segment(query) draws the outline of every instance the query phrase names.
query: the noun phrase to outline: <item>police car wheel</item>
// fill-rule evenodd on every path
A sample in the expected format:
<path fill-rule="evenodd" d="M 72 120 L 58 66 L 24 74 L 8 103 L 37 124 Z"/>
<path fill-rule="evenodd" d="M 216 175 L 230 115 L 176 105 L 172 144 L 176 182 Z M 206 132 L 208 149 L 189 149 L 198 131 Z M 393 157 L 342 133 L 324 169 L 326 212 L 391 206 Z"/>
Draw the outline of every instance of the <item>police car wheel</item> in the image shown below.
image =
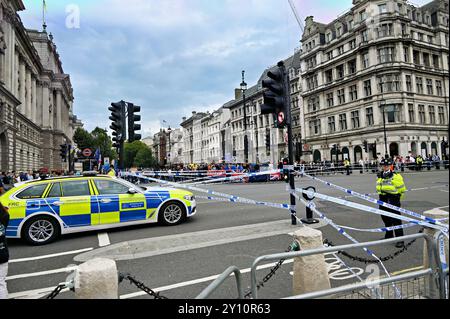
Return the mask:
<path fill-rule="evenodd" d="M 55 240 L 59 235 L 60 231 L 59 226 L 56 221 L 52 218 L 47 216 L 38 216 L 31 219 L 25 224 L 23 231 L 23 238 L 29 243 L 35 246 L 45 245 Z"/>
<path fill-rule="evenodd" d="M 163 224 L 168 226 L 172 226 L 177 225 L 184 221 L 186 217 L 185 207 L 181 204 L 177 202 L 168 202 L 161 207 L 159 217 L 159 221 Z"/>

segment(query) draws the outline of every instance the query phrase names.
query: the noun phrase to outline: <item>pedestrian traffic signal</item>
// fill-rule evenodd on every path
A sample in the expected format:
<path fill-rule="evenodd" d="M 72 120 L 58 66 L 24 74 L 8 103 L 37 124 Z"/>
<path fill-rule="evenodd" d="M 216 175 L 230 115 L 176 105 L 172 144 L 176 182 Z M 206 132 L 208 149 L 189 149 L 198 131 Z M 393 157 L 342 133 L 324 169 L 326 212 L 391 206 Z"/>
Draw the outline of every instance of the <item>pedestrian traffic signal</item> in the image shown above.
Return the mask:
<path fill-rule="evenodd" d="M 283 62 L 279 62 L 277 68 L 268 72 L 267 75 L 270 79 L 262 81 L 262 88 L 268 89 L 263 94 L 264 102 L 261 106 L 261 114 L 274 114 L 276 118 L 275 117 L 276 126 L 279 128 L 283 128 L 287 123 L 288 108 L 287 97 L 288 92 L 286 90 L 286 79 L 285 70 Z"/>
<path fill-rule="evenodd" d="M 366 139 L 364 142 L 364 149 L 367 154 L 369 150 L 368 142 Z"/>
<path fill-rule="evenodd" d="M 113 147 L 120 148 L 121 144 L 125 140 L 126 130 L 125 132 L 126 126 L 125 120 L 126 116 L 125 109 L 126 106 L 124 100 L 116 103 L 111 103 L 111 107 L 108 108 L 111 112 L 111 116 L 109 118 L 112 122 L 111 126 L 113 138 L 112 137 L 113 143 Z"/>
<path fill-rule="evenodd" d="M 62 158 L 63 162 L 66 162 L 67 160 L 68 146 L 67 144 L 64 144 L 60 145 L 60 152 L 61 160 Z"/>
<path fill-rule="evenodd" d="M 141 121 L 141 117 L 142 116 L 135 114 L 140 112 L 141 108 L 140 106 L 137 106 L 132 103 L 128 103 L 128 142 L 131 143 L 135 141 L 141 140 L 142 136 L 141 135 L 136 133 L 136 131 L 140 131 L 141 129 L 141 125 L 137 122 Z"/>
<path fill-rule="evenodd" d="M 282 176 L 284 181 L 287 183 L 289 183 L 289 169 L 288 167 L 289 163 L 289 159 L 287 158 L 283 158 L 282 160 L 283 168 L 283 172 Z"/>

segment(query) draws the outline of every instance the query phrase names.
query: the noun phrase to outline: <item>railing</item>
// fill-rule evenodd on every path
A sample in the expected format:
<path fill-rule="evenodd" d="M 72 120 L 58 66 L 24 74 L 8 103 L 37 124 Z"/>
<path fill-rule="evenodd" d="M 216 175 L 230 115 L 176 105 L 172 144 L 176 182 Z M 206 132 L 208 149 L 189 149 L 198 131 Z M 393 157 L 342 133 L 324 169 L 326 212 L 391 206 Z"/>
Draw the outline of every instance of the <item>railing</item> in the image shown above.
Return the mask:
<path fill-rule="evenodd" d="M 422 238 L 426 241 L 428 249 L 428 257 L 430 261 L 430 267 L 423 270 L 408 274 L 396 276 L 375 281 L 370 281 L 370 285 L 388 283 L 404 280 L 410 278 L 414 278 L 418 276 L 429 276 L 429 290 L 431 298 L 438 298 L 438 290 L 440 298 L 444 298 L 442 286 L 442 274 L 436 272 L 437 265 L 440 264 L 439 259 L 439 253 L 437 252 L 436 243 L 425 234 L 419 233 L 420 234 L 409 235 L 402 237 L 355 244 L 315 249 L 308 250 L 304 251 L 275 254 L 258 257 L 254 262 L 251 269 L 251 284 L 252 298 L 257 299 L 258 297 L 256 271 L 258 265 L 263 262 L 298 257 L 304 257 L 314 255 L 332 253 L 359 248 L 363 248 L 373 246 L 377 246 L 389 244 L 404 240 L 404 241 Z M 339 292 L 351 291 L 355 289 L 367 287 L 368 282 L 345 287 L 341 287 L 292 297 L 297 299 L 314 298 L 335 294 Z"/>
<path fill-rule="evenodd" d="M 239 269 L 235 266 L 232 266 L 227 269 L 212 283 L 199 294 L 196 298 L 197 299 L 205 299 L 209 297 L 219 286 L 221 286 L 230 275 L 230 274 L 234 273 L 236 280 L 237 287 L 238 293 L 238 297 L 239 299 L 243 299 L 243 293 L 241 281 L 241 273 Z"/>

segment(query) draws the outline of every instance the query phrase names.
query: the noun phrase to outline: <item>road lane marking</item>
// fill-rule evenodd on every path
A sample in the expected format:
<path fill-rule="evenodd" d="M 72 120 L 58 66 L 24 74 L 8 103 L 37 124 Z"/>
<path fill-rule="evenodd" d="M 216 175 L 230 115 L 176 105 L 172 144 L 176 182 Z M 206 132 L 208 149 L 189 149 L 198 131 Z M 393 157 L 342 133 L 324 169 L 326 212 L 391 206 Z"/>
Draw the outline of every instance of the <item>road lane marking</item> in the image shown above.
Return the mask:
<path fill-rule="evenodd" d="M 447 190 L 441 190 L 439 191 L 449 193 L 449 191 Z"/>
<path fill-rule="evenodd" d="M 98 234 L 99 246 L 102 247 L 110 245 L 110 240 L 108 235 L 105 231 L 105 233 L 100 233 Z"/>
<path fill-rule="evenodd" d="M 72 267 L 68 267 L 57 269 L 39 272 L 23 274 L 6 277 L 6 280 L 9 281 L 19 279 L 34 277 L 47 275 L 52 274 L 67 272 L 70 272 L 75 270 L 79 267 L 78 266 L 74 266 Z"/>
<path fill-rule="evenodd" d="M 214 246 L 281 235 L 298 230 L 300 226 L 294 226 L 287 220 L 262 223 L 240 226 L 207 230 L 166 236 L 149 238 L 118 243 L 107 247 L 103 247 L 75 256 L 73 261 L 80 262 L 84 262 L 90 259 L 103 257 L 115 260 L 131 260 L 159 255 L 167 254 Z M 322 221 L 312 226 L 314 228 L 324 227 L 326 223 Z"/>
<path fill-rule="evenodd" d="M 409 268 L 411 269 L 406 269 L 391 273 L 391 276 L 395 276 L 410 272 L 421 270 L 425 269 L 424 268 L 423 266 L 417 266 L 419 267 Z"/>
<path fill-rule="evenodd" d="M 24 258 L 9 260 L 9 263 L 15 263 L 32 261 L 45 259 L 63 256 L 66 255 L 77 254 L 87 252 L 93 250 L 93 248 L 85 248 L 87 249 L 83 249 L 65 252 L 46 255 L 41 256 Z"/>

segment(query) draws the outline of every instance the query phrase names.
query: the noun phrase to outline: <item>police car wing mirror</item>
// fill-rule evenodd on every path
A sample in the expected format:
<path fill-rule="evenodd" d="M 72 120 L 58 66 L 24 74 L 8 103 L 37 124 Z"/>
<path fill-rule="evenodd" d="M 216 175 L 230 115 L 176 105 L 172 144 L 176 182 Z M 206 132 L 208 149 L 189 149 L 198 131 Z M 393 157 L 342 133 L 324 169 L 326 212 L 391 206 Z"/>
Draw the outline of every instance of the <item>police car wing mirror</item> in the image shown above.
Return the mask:
<path fill-rule="evenodd" d="M 136 194 L 138 193 L 134 188 L 130 188 L 128 191 L 128 194 L 133 194 L 131 195 Z"/>

